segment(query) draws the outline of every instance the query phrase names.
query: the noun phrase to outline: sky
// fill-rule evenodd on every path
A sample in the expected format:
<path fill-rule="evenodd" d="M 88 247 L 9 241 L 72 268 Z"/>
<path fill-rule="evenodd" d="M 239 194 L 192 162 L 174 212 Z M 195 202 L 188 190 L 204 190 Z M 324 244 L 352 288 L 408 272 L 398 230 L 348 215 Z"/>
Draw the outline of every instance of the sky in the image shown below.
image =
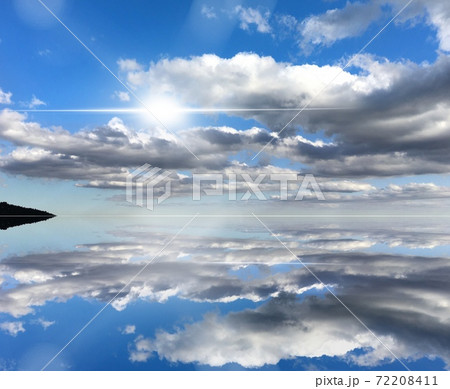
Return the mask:
<path fill-rule="evenodd" d="M 444 204 L 450 194 L 448 172 L 448 77 L 450 37 L 448 26 L 449 13 L 444 1 L 383 1 L 359 2 L 327 1 L 243 1 L 144 2 L 48 0 L 45 7 L 38 1 L 13 0 L 2 3 L 2 24 L 0 28 L 0 120 L 2 196 L 8 201 L 41 207 L 57 213 L 125 212 L 124 191 L 127 173 L 146 163 L 175 172 L 172 183 L 178 187 L 178 196 L 189 196 L 189 185 L 182 185 L 192 173 L 245 172 L 253 177 L 263 171 L 314 175 L 326 194 L 327 206 L 345 207 L 350 203 L 381 201 L 397 209 L 399 200 Z M 30 189 L 36 196 L 27 196 Z"/>
<path fill-rule="evenodd" d="M 39 369 L 51 360 L 50 369 L 97 370 L 228 369 L 366 370 L 399 369 L 406 363 L 411 370 L 446 369 L 450 366 L 449 343 L 448 274 L 450 190 L 450 10 L 447 0 L 301 0 L 150 1 L 128 0 L 9 0 L 0 2 L 0 201 L 46 210 L 60 216 L 43 222 L 1 232 L 0 256 L 0 369 Z M 139 206 L 136 190 L 129 199 L 125 190 L 131 173 L 146 164 L 168 175 L 157 185 L 151 208 Z M 55 360 L 51 359 L 74 334 L 116 295 L 102 316 Z M 380 343 L 338 303 L 331 292 L 338 294 L 379 337 Z M 205 177 L 198 201 L 193 198 L 194 177 Z M 136 272 L 162 248 L 162 255 L 146 272 Z M 298 262 L 298 257 L 312 266 L 321 283 Z M 224 192 L 217 193 L 213 178 L 223 176 Z M 290 176 L 283 199 L 280 175 Z M 304 192 L 301 186 L 304 179 L 311 184 Z"/>

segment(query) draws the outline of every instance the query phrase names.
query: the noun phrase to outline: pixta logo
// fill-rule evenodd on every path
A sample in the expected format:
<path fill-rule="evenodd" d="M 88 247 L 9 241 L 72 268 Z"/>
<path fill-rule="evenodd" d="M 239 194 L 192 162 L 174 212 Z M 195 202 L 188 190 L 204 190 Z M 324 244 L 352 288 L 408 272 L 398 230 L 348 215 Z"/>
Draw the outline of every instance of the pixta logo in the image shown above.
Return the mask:
<path fill-rule="evenodd" d="M 301 176 L 295 173 L 261 173 L 254 177 L 247 173 L 192 173 L 192 178 L 180 180 L 177 173 L 145 164 L 128 173 L 126 187 L 126 201 L 153 211 L 155 204 L 160 204 L 172 195 L 172 182 L 177 185 L 176 189 L 177 195 L 189 196 L 195 201 L 200 201 L 203 197 L 227 195 L 229 201 L 246 201 L 252 197 L 261 201 L 270 200 L 282 200 L 280 201 L 309 199 L 326 200 L 318 183 L 312 173 Z"/>
<path fill-rule="evenodd" d="M 160 204 L 171 196 L 171 181 L 169 176 L 173 173 L 144 163 L 144 165 L 128 173 L 126 184 L 126 201 L 145 208 L 153 211 L 155 203 Z"/>

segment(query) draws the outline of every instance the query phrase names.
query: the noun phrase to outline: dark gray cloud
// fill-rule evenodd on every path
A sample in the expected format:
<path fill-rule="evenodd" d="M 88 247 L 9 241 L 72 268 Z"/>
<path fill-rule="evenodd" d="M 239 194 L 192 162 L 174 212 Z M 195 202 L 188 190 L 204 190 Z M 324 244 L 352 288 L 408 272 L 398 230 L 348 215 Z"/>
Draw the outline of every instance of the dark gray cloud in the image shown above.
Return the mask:
<path fill-rule="evenodd" d="M 136 131 L 128 127 L 119 118 L 114 118 L 106 125 L 90 131 L 86 130 L 73 134 L 61 129 L 46 129 L 35 123 L 27 121 L 24 116 L 12 111 L 4 111 L 0 114 L 0 135 L 18 147 L 0 159 L 0 166 L 6 173 L 37 177 L 79 180 L 79 185 L 98 188 L 124 188 L 128 171 L 146 163 L 167 169 L 191 169 L 196 172 L 239 173 L 245 172 L 254 176 L 262 172 L 267 174 L 281 172 L 297 174 L 301 172 L 268 165 L 252 167 L 229 159 L 229 155 L 244 150 L 258 151 L 271 137 L 264 129 L 256 128 L 240 131 L 227 127 L 192 128 L 179 133 L 180 138 L 199 156 L 199 161 L 184 148 L 183 144 L 172 136 L 156 129 Z M 275 142 L 266 149 L 273 155 L 310 163 L 312 167 L 305 171 L 323 174 L 318 180 L 323 192 L 369 191 L 375 189 L 362 182 L 331 180 L 327 176 L 354 176 L 407 174 L 412 173 L 447 172 L 447 164 L 444 156 L 438 161 L 436 145 L 435 155 L 425 154 L 415 157 L 412 150 L 408 151 L 381 154 L 343 155 L 344 148 L 334 144 L 327 144 L 320 140 L 312 142 L 301 136 L 275 138 Z M 180 193 L 189 186 L 189 179 L 175 174 Z M 438 147 L 445 147 L 445 141 Z"/>
<path fill-rule="evenodd" d="M 342 155 L 344 148 L 337 143 L 326 143 L 320 140 L 311 141 L 299 135 L 277 138 L 267 149 L 271 155 L 311 163 L 302 171 L 290 168 L 280 168 L 264 161 L 254 166 L 230 160 L 229 156 L 244 150 L 258 151 L 272 137 L 266 130 L 255 127 L 241 131 L 228 127 L 196 127 L 181 131 L 178 140 L 172 135 L 157 128 L 135 130 L 125 125 L 121 119 L 113 118 L 107 124 L 91 130 L 83 130 L 73 134 L 60 128 L 49 129 L 27 120 L 25 116 L 13 111 L 5 110 L 0 113 L 0 136 L 17 146 L 13 150 L 0 158 L 0 168 L 6 173 L 31 177 L 52 178 L 76 181 L 76 186 L 105 189 L 125 189 L 128 173 L 146 162 L 171 171 L 171 197 L 192 198 L 193 189 L 192 178 L 173 171 L 190 169 L 193 173 L 221 173 L 224 177 L 224 194 L 230 189 L 228 179 L 229 175 L 237 175 L 237 199 L 241 199 L 250 188 L 243 178 L 243 173 L 254 179 L 261 174 L 265 175 L 260 188 L 265 197 L 272 202 L 279 202 L 281 194 L 279 181 L 270 178 L 270 174 L 281 173 L 297 176 L 297 181 L 289 183 L 288 198 L 293 200 L 299 192 L 305 173 L 316 172 L 316 179 L 326 201 L 318 202 L 316 192 L 305 195 L 304 200 L 315 201 L 320 209 L 359 202 L 366 205 L 373 203 L 395 205 L 402 201 L 416 201 L 415 205 L 441 206 L 441 199 L 447 199 L 450 195 L 448 188 L 433 184 L 413 183 L 400 186 L 392 185 L 380 189 L 360 180 L 339 179 L 341 175 L 363 178 L 370 175 L 420 174 L 439 171 L 443 173 L 447 172 L 448 164 L 444 157 L 436 162 L 436 147 L 434 157 L 428 157 L 429 153 L 417 157 L 409 154 L 413 151 L 380 154 Z M 199 156 L 198 160 L 183 146 L 182 141 Z M 115 200 L 125 202 L 124 196 L 114 196 Z M 202 190 L 214 184 L 202 184 Z"/>
<path fill-rule="evenodd" d="M 281 263 L 297 262 L 276 240 L 256 239 L 247 235 L 253 235 L 258 229 L 242 226 L 238 228 L 246 235 L 240 239 L 231 239 L 216 237 L 195 237 L 188 235 L 181 237 L 163 253 L 162 257 L 137 281 L 132 292 L 130 288 L 125 293 L 121 305 L 136 298 L 149 298 L 159 301 L 173 294 L 186 298 L 202 301 L 216 301 L 243 298 L 262 300 L 277 292 L 297 290 L 316 282 L 298 266 L 290 274 L 274 275 L 247 283 L 229 273 L 230 268 L 252 264 L 270 266 Z M 55 297 L 64 300 L 77 295 L 98 298 L 105 301 L 112 297 L 117 290 L 140 269 L 144 262 L 132 260 L 136 258 L 151 258 L 169 238 L 167 234 L 139 227 L 130 231 L 120 230 L 116 234 L 122 242 L 81 245 L 78 250 L 4 258 L 0 264 L 1 273 L 15 278 L 20 284 L 15 288 L 3 291 L 1 298 L 3 310 L 19 316 L 31 311 L 33 305 L 40 305 Z M 282 234 L 282 238 L 290 248 L 300 255 L 303 261 L 310 263 L 329 264 L 339 271 L 347 269 L 349 263 L 356 274 L 381 275 L 385 277 L 408 274 L 419 269 L 426 272 L 444 265 L 441 259 L 433 258 L 351 253 L 381 243 L 391 247 L 430 248 L 449 244 L 448 235 L 441 227 L 424 230 L 419 226 L 415 229 L 377 227 L 367 228 L 362 232 L 358 225 L 314 227 L 308 223 L 289 227 L 272 222 L 272 229 Z M 302 280 L 309 280 L 306 286 Z M 332 247 L 333 253 L 327 252 Z"/>
<path fill-rule="evenodd" d="M 139 130 L 130 129 L 121 119 L 113 118 L 108 124 L 89 131 L 85 130 L 72 134 L 62 129 L 46 129 L 13 111 L 3 110 L 0 119 L 0 137 L 16 145 L 16 149 L 2 158 L 1 165 L 3 171 L 37 177 L 49 177 L 92 181 L 96 187 L 107 187 L 107 182 L 124 181 L 127 169 L 147 163 L 167 169 L 197 169 L 220 170 L 230 166 L 230 156 L 242 151 L 259 152 L 268 142 L 272 142 L 264 151 L 267 157 L 287 158 L 292 161 L 303 163 L 310 172 L 325 176 L 368 177 L 449 172 L 448 157 L 450 144 L 449 117 L 450 58 L 442 54 L 434 64 L 394 63 L 362 55 L 353 62 L 359 67 L 359 74 L 344 72 L 317 97 L 314 106 L 346 108 L 335 110 L 305 111 L 279 136 L 260 127 L 239 131 L 229 127 L 199 127 L 182 130 L 175 136 L 155 127 Z M 197 104 L 204 107 L 233 105 L 239 108 L 299 107 L 306 103 L 341 70 L 337 67 L 304 65 L 296 66 L 275 62 L 271 57 L 260 57 L 255 54 L 239 54 L 229 60 L 210 55 L 188 59 L 163 60 L 155 64 L 147 71 L 137 70 L 140 74 L 138 87 L 146 88 L 148 81 L 154 88 L 175 93 L 188 104 Z M 279 129 L 292 118 L 293 112 L 249 111 L 239 113 L 242 117 L 255 119 L 275 131 Z M 309 133 L 324 131 L 325 140 L 308 140 Z M 183 146 L 186 145 L 198 156 L 198 160 Z M 256 74 L 249 73 L 252 68 L 257 69 Z"/>
<path fill-rule="evenodd" d="M 206 315 L 202 321 L 186 324 L 169 332 L 160 330 L 151 338 L 139 337 L 140 351 L 134 345 L 130 350 L 131 361 L 145 361 L 154 353 L 173 362 L 196 363 L 218 366 L 233 362 L 248 367 L 258 367 L 267 364 L 276 364 L 281 359 L 300 357 L 338 356 L 358 365 L 374 366 L 395 360 L 389 350 L 406 362 L 424 357 L 440 357 L 448 364 L 450 360 L 449 348 L 450 340 L 448 307 L 435 299 L 444 300 L 445 277 L 436 276 L 426 287 L 421 277 L 412 277 L 406 281 L 392 278 L 355 275 L 343 276 L 336 291 L 341 299 L 377 336 L 390 349 L 388 350 L 359 323 L 350 314 L 334 297 L 327 295 L 322 298 L 308 297 L 300 301 L 293 295 L 280 294 L 258 308 L 229 313 L 223 316 L 213 313 Z M 357 356 L 348 354 L 359 347 L 366 351 Z M 332 275 L 320 271 L 320 276 L 328 279 Z"/>
<path fill-rule="evenodd" d="M 261 57 L 255 54 L 241 53 L 229 59 L 208 55 L 186 59 L 166 59 L 151 65 L 149 69 L 128 73 L 129 81 L 139 88 L 150 88 L 152 92 L 173 94 L 187 104 L 203 107 L 228 107 L 249 109 L 236 115 L 257 120 L 271 131 L 280 131 L 292 118 L 296 111 L 252 111 L 251 108 L 299 108 L 312 101 L 312 107 L 326 108 L 319 111 L 305 110 L 277 137 L 271 138 L 274 134 L 260 132 L 257 137 L 248 138 L 244 133 L 226 134 L 222 132 L 201 130 L 204 139 L 214 147 L 220 144 L 228 146 L 230 151 L 248 149 L 258 152 L 262 146 L 272 139 L 272 144 L 264 150 L 270 155 L 289 159 L 307 164 L 316 173 L 337 176 L 384 176 L 448 172 L 447 156 L 450 144 L 448 116 L 450 111 L 448 103 L 450 84 L 450 58 L 442 53 L 433 64 L 416 64 L 408 61 L 394 62 L 364 54 L 354 58 L 352 64 L 354 71 L 342 71 L 338 66 L 294 65 L 278 63 L 271 57 Z M 308 134 L 324 131 L 326 137 L 323 143 L 308 141 Z M 357 6 L 364 9 L 365 3 Z"/>

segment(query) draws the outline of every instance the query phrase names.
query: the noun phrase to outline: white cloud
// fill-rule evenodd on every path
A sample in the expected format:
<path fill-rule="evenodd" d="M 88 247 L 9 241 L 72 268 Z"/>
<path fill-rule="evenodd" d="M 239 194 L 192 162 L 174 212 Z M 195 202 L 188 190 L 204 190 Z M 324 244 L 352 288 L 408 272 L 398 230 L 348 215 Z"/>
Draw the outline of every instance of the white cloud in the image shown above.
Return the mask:
<path fill-rule="evenodd" d="M 177 242 L 165 251 L 160 263 L 152 264 L 152 273 L 138 278 L 133 286 L 121 297 L 114 301 L 113 307 L 121 311 L 131 302 L 139 299 L 153 301 L 164 302 L 171 296 L 194 301 L 227 302 L 243 299 L 262 301 L 282 293 L 303 293 L 316 285 L 301 268 L 294 268 L 288 273 L 271 274 L 270 267 L 279 263 L 296 262 L 290 253 L 275 240 L 268 240 L 245 236 L 241 239 L 194 237 L 188 235 L 177 238 Z M 62 302 L 76 295 L 107 301 L 120 289 L 122 280 L 132 278 L 142 263 L 130 259 L 144 256 L 167 240 L 167 234 L 139 230 L 135 242 L 112 244 L 104 243 L 82 246 L 80 250 L 10 258 L 2 262 L 1 276 L 14 278 L 20 268 L 22 279 L 27 280 L 37 273 L 45 274 L 45 281 L 30 283 L 20 283 L 20 287 L 5 290 L 0 297 L 0 310 L 18 317 L 33 311 L 33 306 L 43 305 L 47 301 L 57 298 Z M 406 279 L 414 279 L 419 274 L 423 275 L 423 282 L 430 282 L 430 286 L 424 285 L 417 290 L 424 291 L 429 287 L 431 292 L 447 273 L 445 258 L 427 258 L 396 255 L 369 254 L 347 253 L 343 255 L 337 252 L 361 250 L 370 247 L 373 242 L 399 247 L 431 247 L 450 244 L 448 231 L 439 227 L 438 231 L 402 230 L 373 228 L 362 231 L 356 225 L 351 228 L 334 227 L 300 230 L 283 226 L 274 226 L 275 230 L 290 249 L 301 254 L 305 262 L 329 263 L 337 273 L 327 273 L 329 267 L 317 268 L 317 273 L 324 276 L 324 283 L 347 285 L 346 275 L 364 277 L 395 277 L 399 275 Z M 259 263 L 268 270 L 265 276 L 249 280 L 241 280 L 229 271 L 243 263 Z M 180 253 L 188 253 L 192 260 L 178 260 Z M 117 235 L 126 238 L 131 233 L 118 230 Z M 331 248 L 333 253 L 322 252 Z M 415 289 L 402 294 L 415 293 Z M 25 277 L 28 272 L 31 276 Z"/>
<path fill-rule="evenodd" d="M 313 15 L 302 21 L 299 27 L 302 38 L 302 44 L 305 49 L 308 44 L 329 46 L 338 40 L 359 35 L 366 30 L 369 25 L 375 20 L 381 16 L 381 11 L 377 2 L 362 3 L 358 2 L 347 2 L 346 6 L 341 9 L 331 9 L 320 15 Z"/>
<path fill-rule="evenodd" d="M 130 354 L 129 359 L 133 362 L 143 362 L 147 361 L 150 357 L 152 353 L 152 346 L 150 341 L 142 336 L 138 336 L 135 340 L 130 350 Z"/>
<path fill-rule="evenodd" d="M 201 14 L 207 18 L 208 19 L 216 19 L 217 17 L 217 15 L 214 10 L 214 7 L 205 5 L 203 5 L 201 9 Z"/>
<path fill-rule="evenodd" d="M 238 18 L 240 22 L 240 28 L 244 30 L 249 30 L 250 25 L 254 24 L 256 26 L 256 30 L 261 33 L 270 33 L 272 30 L 269 23 L 270 13 L 268 10 L 263 13 L 259 10 L 251 7 L 245 8 L 240 5 L 235 7 L 234 11 Z"/>
<path fill-rule="evenodd" d="M 306 165 L 312 173 L 330 177 L 366 177 L 449 172 L 450 110 L 450 56 L 442 55 L 432 64 L 417 64 L 406 61 L 393 62 L 368 55 L 359 56 L 353 61 L 358 72 L 342 71 L 339 66 L 295 65 L 277 62 L 271 57 L 262 57 L 256 54 L 240 53 L 231 58 L 221 58 L 215 55 L 205 55 L 188 58 L 163 59 L 144 69 L 133 60 L 121 59 L 127 72 L 128 81 L 145 94 L 169 94 L 182 104 L 207 108 L 224 107 L 249 109 L 233 114 L 260 122 L 262 126 L 239 131 L 233 128 L 212 126 L 181 129 L 176 137 L 154 124 L 136 131 L 117 117 L 99 128 L 71 133 L 61 128 L 44 128 L 16 112 L 4 109 L 0 114 L 0 134 L 17 148 L 0 158 L 2 169 L 12 174 L 82 180 L 87 179 L 96 187 L 108 187 L 108 183 L 123 183 L 128 168 L 148 163 L 167 169 L 194 169 L 220 170 L 230 166 L 230 155 L 246 149 L 256 153 L 268 142 L 273 141 L 265 150 L 265 158 L 286 158 Z M 313 96 L 315 107 L 344 108 L 340 110 L 305 111 L 280 135 L 275 134 L 293 117 L 294 112 L 278 111 L 252 111 L 251 108 L 296 108 L 308 103 Z M 182 141 L 200 158 L 195 159 L 183 146 Z M 313 140 L 319 130 L 324 132 L 320 140 Z M 338 74 L 338 79 L 327 85 Z M 316 96 L 325 86 L 325 92 Z"/>
<path fill-rule="evenodd" d="M 130 359 L 143 362 L 154 352 L 172 362 L 195 363 L 204 364 L 212 366 L 222 366 L 228 363 L 237 363 L 245 367 L 258 367 L 268 364 L 276 364 L 282 359 L 287 359 L 299 357 L 341 356 L 362 345 L 355 337 L 356 326 L 349 320 L 345 320 L 346 324 L 341 326 L 334 318 L 332 324 L 326 320 L 316 321 L 312 318 L 308 318 L 307 312 L 300 312 L 301 307 L 295 307 L 293 303 L 290 307 L 273 307 L 277 312 L 266 310 L 236 312 L 221 318 L 216 314 L 207 314 L 202 321 L 192 324 L 188 324 L 183 328 L 170 333 L 163 331 L 159 331 L 154 339 L 139 337 L 135 342 L 130 352 Z M 366 347 L 372 344 L 365 339 Z M 270 324 L 265 321 L 273 320 Z"/>
<path fill-rule="evenodd" d="M 124 329 L 121 330 L 121 333 L 125 335 L 127 335 L 134 334 L 136 330 L 136 326 L 134 325 L 126 325 Z"/>
<path fill-rule="evenodd" d="M 4 322 L 0 323 L 0 330 L 1 330 L 7 333 L 12 336 L 17 336 L 17 334 L 21 332 L 25 332 L 25 330 L 23 326 L 23 322 L 19 321 L 17 322 Z"/>
<path fill-rule="evenodd" d="M 248 53 L 239 53 L 230 58 L 223 58 L 208 54 L 193 57 L 189 59 L 175 58 L 171 60 L 165 59 L 154 64 L 145 72 L 134 74 L 135 79 L 128 79 L 137 87 L 150 87 L 152 92 L 169 93 L 178 93 L 184 102 L 206 107 L 222 106 L 236 108 L 277 108 L 281 107 L 288 108 L 298 106 L 314 93 L 319 91 L 327 81 L 332 79 L 341 68 L 334 66 L 327 66 L 305 65 L 295 66 L 285 63 L 277 63 L 273 58 L 268 56 L 262 57 L 256 54 Z M 341 87 L 355 81 L 358 77 L 345 72 L 336 82 L 335 87 Z"/>
<path fill-rule="evenodd" d="M 47 56 L 51 54 L 51 50 L 49 49 L 42 49 L 44 50 L 39 50 L 38 53 L 39 56 Z"/>
<path fill-rule="evenodd" d="M 10 104 L 12 103 L 11 99 L 12 93 L 10 92 L 4 92 L 0 87 L 0 104 Z"/>
<path fill-rule="evenodd" d="M 429 23 L 437 29 L 437 36 L 439 41 L 439 45 L 440 49 L 445 51 L 450 52 L 450 10 L 449 5 L 447 0 L 433 1 L 427 1 L 422 1 L 423 5 L 427 8 L 428 13 L 428 17 Z"/>
<path fill-rule="evenodd" d="M 294 16 L 287 14 L 275 14 L 274 16 L 276 21 L 278 25 L 277 32 L 277 37 L 281 39 L 289 39 L 296 38 L 298 34 L 298 28 L 299 22 Z"/>
<path fill-rule="evenodd" d="M 399 200 L 410 200 L 416 198 L 419 194 L 422 199 L 442 198 L 440 199 L 450 198 L 450 188 L 448 187 L 440 186 L 433 183 L 408 183 L 410 184 L 400 185 L 392 184 L 371 193 L 370 198 L 374 199 Z"/>
<path fill-rule="evenodd" d="M 300 42 L 304 49 L 309 50 L 308 45 L 320 45 L 329 46 L 338 40 L 361 35 L 374 22 L 380 19 L 383 15 L 387 21 L 399 12 L 407 3 L 403 0 L 377 0 L 368 2 L 348 1 L 344 7 L 329 10 L 322 14 L 314 15 L 307 18 L 300 22 L 299 29 L 301 36 Z M 424 20 L 431 27 L 436 30 L 440 50 L 450 51 L 450 11 L 447 0 L 414 0 L 399 16 L 395 21 L 396 24 L 409 22 L 413 25 Z"/>
<path fill-rule="evenodd" d="M 332 251 L 353 251 L 365 249 L 370 248 L 377 243 L 374 241 L 366 240 L 344 239 L 335 239 L 333 240 L 318 240 L 306 243 L 307 248 L 308 247 Z"/>
<path fill-rule="evenodd" d="M 114 96 L 118 98 L 121 101 L 126 102 L 130 101 L 130 96 L 128 92 L 122 91 L 115 91 Z"/>
<path fill-rule="evenodd" d="M 37 107 L 39 106 L 46 105 L 46 103 L 38 98 L 34 95 L 33 94 L 32 99 L 29 103 L 26 104 L 28 108 L 32 109 Z"/>
<path fill-rule="evenodd" d="M 303 301 L 299 302 L 294 295 L 281 295 L 255 309 L 248 309 L 223 315 L 212 313 L 206 314 L 201 321 L 186 324 L 171 331 L 159 330 L 152 339 L 140 336 L 130 348 L 130 358 L 143 362 L 154 352 L 171 362 L 196 363 L 214 366 L 222 366 L 228 363 L 237 363 L 245 367 L 260 367 L 266 364 L 277 364 L 280 360 L 301 357 L 309 358 L 327 356 L 332 357 L 337 356 L 361 366 L 374 366 L 395 361 L 389 350 L 407 362 L 424 357 L 433 358 L 437 356 L 449 364 L 450 354 L 446 348 L 447 340 L 436 348 L 432 344 L 439 344 L 439 335 L 419 335 L 421 326 L 446 333 L 448 315 L 439 319 L 437 314 L 432 320 L 434 322 L 429 328 L 426 316 L 399 303 L 403 297 L 399 296 L 393 304 L 379 301 L 378 297 L 366 296 L 349 296 L 341 290 L 343 301 L 351 301 L 352 309 L 369 328 L 376 328 L 378 340 L 363 327 L 330 295 L 319 299 L 306 297 Z M 349 354 L 356 349 L 362 349 L 362 354 L 356 356 Z M 393 331 L 385 331 L 383 327 L 387 322 Z M 366 298 L 371 299 L 368 305 Z"/>
<path fill-rule="evenodd" d="M 46 273 L 38 271 L 30 272 L 23 272 L 19 270 L 14 274 L 14 278 L 23 284 L 40 283 L 47 281 L 51 278 Z"/>
<path fill-rule="evenodd" d="M 36 320 L 37 324 L 41 325 L 45 330 L 51 326 L 55 324 L 55 321 L 48 321 L 42 318 L 40 318 Z"/>
<path fill-rule="evenodd" d="M 171 94 L 182 103 L 207 108 L 221 107 L 244 108 L 249 110 L 235 114 L 248 119 L 255 119 L 273 131 L 280 130 L 293 118 L 294 112 L 251 111 L 251 108 L 297 108 L 309 103 L 314 96 L 312 106 L 342 108 L 342 110 L 304 111 L 265 151 L 278 157 L 289 155 L 289 159 L 312 165 L 322 174 L 345 175 L 344 171 L 356 175 L 380 175 L 442 173 L 449 170 L 443 149 L 450 134 L 450 106 L 448 102 L 450 86 L 450 79 L 446 76 L 450 70 L 450 57 L 441 54 L 434 64 L 417 64 L 407 61 L 392 62 L 368 55 L 361 55 L 354 58 L 353 63 L 360 71 L 344 71 L 338 66 L 294 65 L 276 62 L 272 57 L 262 57 L 256 54 L 240 53 L 231 58 L 223 58 L 213 55 L 204 55 L 185 59 L 181 58 L 165 59 L 151 65 L 147 71 L 129 73 L 128 81 L 136 87 L 155 93 Z M 333 139 L 332 143 L 325 137 L 323 146 L 309 141 L 306 136 L 296 137 L 296 132 L 313 133 L 324 130 L 327 137 Z M 428 153 L 421 152 L 425 146 Z"/>
<path fill-rule="evenodd" d="M 142 65 L 139 64 L 136 60 L 137 59 L 119 59 L 117 62 L 120 71 L 128 72 L 139 71 L 142 69 Z"/>
<path fill-rule="evenodd" d="M 323 191 L 338 192 L 349 192 L 349 193 L 353 192 L 372 191 L 376 189 L 375 187 L 369 184 L 361 182 L 356 182 L 347 180 L 339 181 L 328 181 L 320 182 L 320 186 Z"/>

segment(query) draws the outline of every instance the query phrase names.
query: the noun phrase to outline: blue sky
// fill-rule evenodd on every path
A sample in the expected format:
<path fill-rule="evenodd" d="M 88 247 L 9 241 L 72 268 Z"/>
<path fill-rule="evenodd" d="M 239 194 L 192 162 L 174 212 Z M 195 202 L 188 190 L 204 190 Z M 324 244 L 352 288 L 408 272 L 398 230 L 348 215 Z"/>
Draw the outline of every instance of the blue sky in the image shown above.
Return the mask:
<path fill-rule="evenodd" d="M 448 175 L 446 160 L 446 108 L 444 87 L 447 62 L 448 36 L 445 5 L 415 1 L 402 10 L 406 3 L 397 0 L 368 2 L 320 1 L 258 1 L 129 2 L 51 0 L 47 5 L 67 26 L 126 86 L 120 84 L 40 3 L 15 0 L 2 4 L 2 25 L 0 29 L 2 68 L 0 75 L 3 114 L 2 137 L 2 176 L 5 198 L 25 201 L 23 187 L 32 187 L 43 195 L 37 205 L 61 213 L 68 213 L 68 201 L 55 204 L 52 193 L 79 200 L 74 212 L 89 213 L 94 208 L 107 212 L 124 205 L 110 200 L 120 198 L 126 172 L 145 162 L 178 172 L 209 171 L 221 172 L 234 162 L 245 163 L 249 172 L 254 173 L 256 165 L 316 174 L 323 181 L 337 181 L 337 187 L 344 179 L 373 186 L 366 194 L 355 189 L 355 194 L 386 199 L 406 192 L 419 200 L 423 193 L 423 183 L 430 184 L 426 196 L 440 199 L 448 196 Z M 302 112 L 263 153 L 252 159 L 270 138 L 305 104 L 309 107 L 344 108 L 345 120 L 335 111 Z M 222 108 L 255 109 L 291 108 L 289 112 L 223 112 Z M 113 109 L 106 113 L 96 112 L 20 112 L 27 110 Z M 135 96 L 157 115 L 159 122 L 147 113 L 119 112 L 114 109 L 144 109 Z M 139 151 L 134 158 L 128 155 L 127 145 L 134 136 Z M 231 145 L 224 143 L 224 128 L 236 129 Z M 176 133 L 163 155 L 156 144 Z M 214 113 L 173 112 L 185 108 L 220 110 Z M 14 133 L 7 128 L 24 123 L 27 130 Z M 354 56 L 395 17 L 359 56 Z M 41 131 L 55 134 L 57 140 L 43 139 Z M 184 144 L 200 156 L 198 162 L 186 151 Z M 115 133 L 101 144 L 108 127 Z M 245 90 L 240 90 L 240 74 L 245 78 Z M 328 198 L 345 198 L 340 190 Z M 414 116 L 404 117 L 407 110 L 414 110 Z M 112 161 L 111 150 L 117 151 L 117 158 Z M 317 90 L 326 85 L 325 90 L 315 97 Z M 338 70 L 351 60 L 351 64 L 343 71 Z M 400 189 L 394 191 L 388 185 L 398 185 Z M 170 158 L 171 153 L 182 159 Z"/>
<path fill-rule="evenodd" d="M 447 0 L 392 0 L 214 1 L 9 0 L 0 3 L 0 199 L 4 201 L 49 211 L 63 217 L 2 232 L 5 243 L 0 246 L 0 341 L 13 351 L 0 355 L 0 369 L 39 369 L 123 284 L 151 254 L 175 233 L 186 218 L 138 218 L 144 216 L 201 214 L 162 258 L 161 262 L 141 277 L 108 308 L 102 318 L 51 367 L 55 369 L 393 369 L 400 367 L 346 312 L 335 311 L 337 305 L 303 269 L 279 264 L 293 259 L 250 215 L 335 215 L 327 220 L 268 218 L 267 222 L 292 249 L 316 265 L 319 276 L 356 309 L 361 316 L 414 369 L 443 369 L 449 366 L 446 296 L 448 241 L 446 218 L 450 209 L 450 13 Z M 193 173 L 239 175 L 239 198 L 247 191 L 241 177 L 275 173 L 315 176 L 326 201 L 307 195 L 304 201 L 294 201 L 296 186 L 289 186 L 289 201 L 279 201 L 274 181 L 263 181 L 269 200 L 228 201 L 228 195 L 204 197 L 198 203 L 191 199 Z M 171 172 L 172 197 L 151 212 L 125 201 L 127 173 L 146 163 Z M 406 219 L 363 219 L 363 224 L 353 223 L 351 217 L 366 214 L 374 216 L 402 214 Z M 219 260 L 265 262 L 261 267 L 241 267 L 223 263 Z M 207 217 L 213 215 L 243 215 L 242 219 Z M 86 344 L 95 349 L 86 360 Z M 242 330 L 241 338 L 233 336 L 235 327 Z M 427 224 L 427 216 L 443 217 Z M 326 261 L 336 272 L 320 267 Z M 276 334 L 277 347 L 267 340 Z"/>

